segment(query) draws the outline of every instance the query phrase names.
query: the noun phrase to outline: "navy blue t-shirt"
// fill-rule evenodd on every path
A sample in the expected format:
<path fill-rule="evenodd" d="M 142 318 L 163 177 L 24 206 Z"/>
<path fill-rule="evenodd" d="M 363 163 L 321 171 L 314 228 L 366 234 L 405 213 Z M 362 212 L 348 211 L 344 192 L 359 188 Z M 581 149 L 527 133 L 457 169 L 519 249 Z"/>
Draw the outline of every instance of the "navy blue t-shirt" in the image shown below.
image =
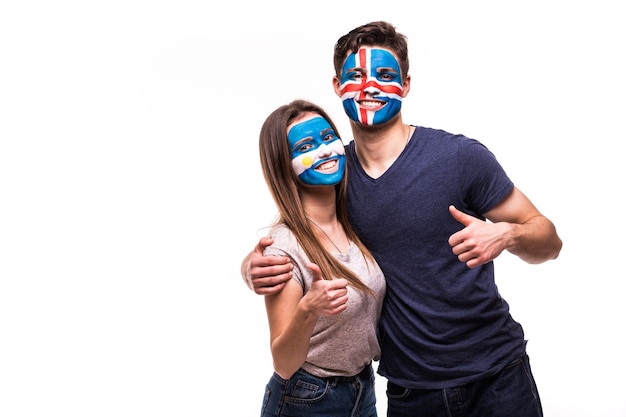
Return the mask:
<path fill-rule="evenodd" d="M 511 361 L 524 354 L 526 344 L 522 328 L 510 315 L 508 304 L 501 298 L 494 280 L 494 262 L 471 269 L 457 259 L 448 243 L 448 238 L 463 227 L 449 214 L 448 207 L 452 204 L 462 211 L 480 218 L 513 190 L 513 184 L 492 153 L 476 140 L 430 128 L 416 127 L 414 134 L 402 153 L 388 170 L 376 180 L 366 174 L 356 158 L 354 141 L 346 146 L 348 161 L 348 208 L 351 221 L 359 236 L 374 255 L 386 277 L 387 289 L 380 322 L 380 339 L 382 351 L 378 372 L 392 382 L 405 387 L 419 389 L 434 389 L 461 385 L 495 374 Z"/>

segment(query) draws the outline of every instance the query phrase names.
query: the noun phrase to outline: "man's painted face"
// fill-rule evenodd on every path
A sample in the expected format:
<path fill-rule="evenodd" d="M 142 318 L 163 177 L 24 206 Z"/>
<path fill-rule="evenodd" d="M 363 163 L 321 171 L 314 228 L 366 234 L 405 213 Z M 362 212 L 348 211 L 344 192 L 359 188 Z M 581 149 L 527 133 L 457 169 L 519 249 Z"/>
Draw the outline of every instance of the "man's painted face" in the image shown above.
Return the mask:
<path fill-rule="evenodd" d="M 383 124 L 391 119 L 401 111 L 403 89 L 400 65 L 391 52 L 383 49 L 376 49 L 364 47 L 348 56 L 343 65 L 340 82 L 340 90 L 345 112 L 354 121 L 369 125 Z"/>
<path fill-rule="evenodd" d="M 345 170 L 345 151 L 343 143 L 325 118 L 318 116 L 293 125 L 288 132 L 288 141 L 291 149 L 292 163 L 293 170 L 302 182 L 309 185 L 334 185 L 340 182 Z"/>

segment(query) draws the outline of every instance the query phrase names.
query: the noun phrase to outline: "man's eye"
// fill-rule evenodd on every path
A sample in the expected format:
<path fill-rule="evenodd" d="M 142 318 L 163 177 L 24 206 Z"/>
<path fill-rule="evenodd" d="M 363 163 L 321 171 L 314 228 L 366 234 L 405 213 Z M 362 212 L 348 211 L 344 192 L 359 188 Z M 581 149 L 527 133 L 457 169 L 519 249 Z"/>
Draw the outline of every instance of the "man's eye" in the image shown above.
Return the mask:
<path fill-rule="evenodd" d="M 378 74 L 378 79 L 379 79 L 383 81 L 392 81 L 396 79 L 396 76 L 397 75 L 388 73 Z"/>

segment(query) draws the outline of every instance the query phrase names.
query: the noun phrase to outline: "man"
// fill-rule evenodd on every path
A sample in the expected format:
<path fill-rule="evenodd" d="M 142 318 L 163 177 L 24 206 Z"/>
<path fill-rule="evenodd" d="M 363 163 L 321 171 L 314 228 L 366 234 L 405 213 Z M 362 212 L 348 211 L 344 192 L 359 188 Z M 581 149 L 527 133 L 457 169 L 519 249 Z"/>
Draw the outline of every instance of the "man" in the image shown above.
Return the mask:
<path fill-rule="evenodd" d="M 439 130 L 403 124 L 400 105 L 410 90 L 407 38 L 386 22 L 374 22 L 356 28 L 340 38 L 335 46 L 333 86 L 349 117 L 354 139 L 346 148 L 348 163 L 348 207 L 350 219 L 358 235 L 376 258 L 387 279 L 387 291 L 380 320 L 379 335 L 382 352 L 378 372 L 388 379 L 388 417 L 400 417 L 422 415 L 493 417 L 513 416 L 530 417 L 544 415 L 530 366 L 522 326 L 510 317 L 508 305 L 499 295 L 495 282 L 493 260 L 506 250 L 532 265 L 558 258 L 562 245 L 554 226 L 512 182 L 491 152 L 476 140 Z M 285 257 L 262 257 L 262 251 L 272 240 L 263 239 L 244 260 L 241 273 L 257 294 L 275 294 L 290 277 L 291 264 Z"/>

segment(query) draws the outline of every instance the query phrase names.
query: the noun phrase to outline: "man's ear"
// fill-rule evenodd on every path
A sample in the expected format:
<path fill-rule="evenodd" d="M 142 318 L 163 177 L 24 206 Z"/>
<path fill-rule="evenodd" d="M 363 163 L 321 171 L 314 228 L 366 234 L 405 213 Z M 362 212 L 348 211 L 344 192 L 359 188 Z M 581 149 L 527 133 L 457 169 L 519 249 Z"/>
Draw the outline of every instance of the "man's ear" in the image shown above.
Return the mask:
<path fill-rule="evenodd" d="M 407 76 L 403 82 L 403 87 L 402 92 L 403 90 L 402 97 L 404 98 L 407 96 L 410 90 L 411 75 L 408 75 Z"/>
<path fill-rule="evenodd" d="M 333 76 L 332 84 L 335 92 L 338 97 L 341 98 L 340 85 L 341 85 L 340 80 L 336 77 L 338 76 Z"/>

